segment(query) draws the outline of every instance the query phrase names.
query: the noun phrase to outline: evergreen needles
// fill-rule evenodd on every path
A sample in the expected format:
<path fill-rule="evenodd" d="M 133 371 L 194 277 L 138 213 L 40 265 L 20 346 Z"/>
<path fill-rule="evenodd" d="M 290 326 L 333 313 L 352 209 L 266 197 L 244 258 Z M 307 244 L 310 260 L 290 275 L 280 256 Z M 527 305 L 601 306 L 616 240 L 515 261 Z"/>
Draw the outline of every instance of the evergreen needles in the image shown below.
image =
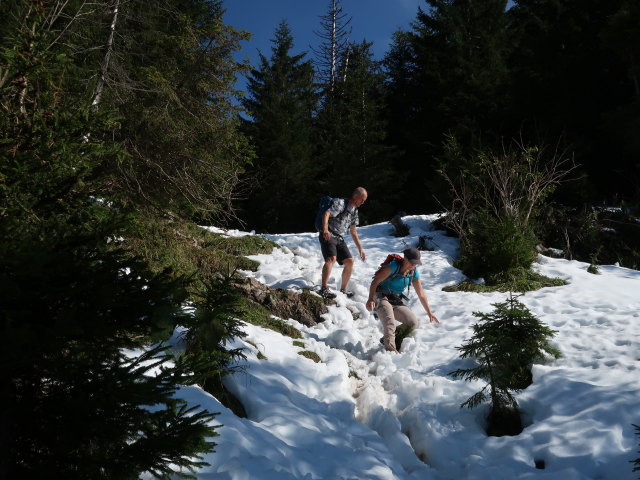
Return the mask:
<path fill-rule="evenodd" d="M 82 13 L 74 3 L 16 1 L 0 4 L 4 30 L 0 41 L 0 247 L 0 334 L 6 342 L 0 354 L 3 407 L 0 419 L 0 478 L 135 479 L 146 473 L 163 478 L 185 477 L 203 464 L 202 455 L 212 450 L 215 434 L 214 415 L 174 397 L 181 385 L 196 383 L 221 370 L 236 352 L 222 352 L 222 358 L 200 355 L 174 358 L 166 345 L 153 343 L 179 324 L 188 326 L 193 316 L 184 313 L 188 282 L 184 276 L 150 272 L 148 264 L 117 246 L 133 227 L 123 197 L 113 194 L 113 167 L 124 160 L 124 147 L 104 134 L 115 128 L 116 120 L 107 110 L 92 108 L 83 83 L 96 72 L 73 56 L 75 51 L 57 36 L 80 25 L 73 23 Z M 214 312 L 223 319 L 232 313 Z M 219 310 L 229 308 L 227 303 L 219 303 Z"/>
<path fill-rule="evenodd" d="M 457 369 L 449 374 L 455 378 L 461 378 L 468 381 L 475 380 L 486 380 L 488 385 L 462 403 L 461 407 L 473 408 L 488 400 L 492 406 L 489 418 L 489 431 L 494 424 L 503 422 L 517 410 L 518 405 L 513 393 L 526 388 L 531 382 L 531 365 L 536 361 L 543 360 L 546 354 L 559 358 L 561 353 L 549 344 L 549 340 L 556 333 L 541 322 L 514 296 L 510 295 L 506 302 L 494 304 L 495 310 L 489 313 L 473 312 L 481 321 L 472 326 L 474 335 L 457 349 L 461 352 L 461 358 L 474 358 L 478 364 L 477 368 Z"/>

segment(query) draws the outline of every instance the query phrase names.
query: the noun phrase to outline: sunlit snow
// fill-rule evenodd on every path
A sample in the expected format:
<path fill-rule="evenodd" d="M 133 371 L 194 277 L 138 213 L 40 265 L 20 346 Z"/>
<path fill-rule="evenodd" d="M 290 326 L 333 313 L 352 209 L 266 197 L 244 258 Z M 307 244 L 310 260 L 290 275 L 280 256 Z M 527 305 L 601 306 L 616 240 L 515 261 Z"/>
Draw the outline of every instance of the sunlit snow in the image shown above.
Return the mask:
<path fill-rule="evenodd" d="M 321 364 L 298 355 L 303 348 L 294 345 L 292 339 L 250 324 L 245 325 L 246 338 L 236 340 L 247 356 L 245 371 L 227 378 L 226 385 L 243 402 L 249 418 L 239 418 L 198 387 L 183 387 L 178 395 L 211 411 L 221 412 L 214 422 L 219 425 L 216 450 L 204 458 L 211 466 L 198 470 L 196 478 L 227 480 L 352 480 L 397 479 L 496 480 L 501 479 L 622 480 L 639 478 L 630 462 L 638 457 L 638 438 L 632 424 L 640 424 L 640 272 L 613 266 L 600 266 L 600 276 L 587 273 L 588 264 L 540 256 L 534 268 L 544 275 L 565 279 L 569 285 L 530 292 L 519 298 L 541 321 L 558 332 L 552 343 L 564 356 L 533 367 L 533 384 L 516 395 L 526 427 L 518 436 L 488 437 L 483 429 L 487 406 L 461 410 L 460 404 L 485 384 L 452 379 L 448 373 L 460 367 L 472 367 L 472 360 L 461 360 L 456 349 L 472 334 L 471 325 L 479 320 L 471 313 L 493 311 L 493 304 L 506 301 L 506 293 L 445 293 L 441 287 L 462 281 L 464 275 L 452 265 L 458 241 L 430 228 L 435 216 L 410 216 L 403 219 L 412 228 L 410 237 L 394 238 L 389 223 L 361 227 L 358 232 L 368 258 L 366 263 L 357 258 L 350 286 L 355 293 L 353 300 L 338 294 L 337 306 L 331 306 L 323 324 L 308 328 L 291 319 L 285 319 L 304 333 L 304 349 L 318 353 Z M 404 343 L 399 354 L 385 352 L 380 344 L 380 323 L 364 309 L 371 277 L 386 255 L 417 244 L 419 236 L 426 236 L 434 250 L 422 253 L 421 278 L 432 308 L 442 324 L 430 324 L 413 291 L 409 302 L 422 324 Z M 271 286 L 295 290 L 319 285 L 322 260 L 316 233 L 266 236 L 281 246 L 270 254 L 251 256 L 261 264 L 258 272 L 244 272 Z M 336 289 L 341 267 L 334 267 L 332 288 Z M 353 253 L 357 252 L 350 238 L 346 237 Z M 258 351 L 268 359 L 258 360 Z M 229 235 L 246 235 L 236 230 Z"/>

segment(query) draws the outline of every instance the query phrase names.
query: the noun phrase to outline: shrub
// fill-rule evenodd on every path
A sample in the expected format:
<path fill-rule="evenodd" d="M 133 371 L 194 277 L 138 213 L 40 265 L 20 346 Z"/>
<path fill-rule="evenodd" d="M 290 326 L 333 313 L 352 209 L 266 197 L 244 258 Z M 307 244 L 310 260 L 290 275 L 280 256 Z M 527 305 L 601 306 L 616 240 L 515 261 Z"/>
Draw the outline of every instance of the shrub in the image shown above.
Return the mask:
<path fill-rule="evenodd" d="M 541 230 L 541 237 L 545 245 L 557 247 L 563 249 L 564 258 L 590 262 L 593 266 L 618 263 L 622 267 L 640 269 L 640 222 L 630 211 L 623 208 L 595 208 L 589 207 L 573 208 L 554 205 L 546 210 Z"/>
<path fill-rule="evenodd" d="M 531 229 L 522 227 L 518 222 L 511 218 L 496 218 L 486 214 L 479 214 L 470 224 L 470 232 L 463 247 L 463 254 L 457 263 L 465 274 L 473 278 L 484 277 L 486 283 L 490 285 L 504 282 L 506 278 L 513 277 L 519 270 L 529 270 L 536 257 L 535 247 L 536 239 Z"/>
<path fill-rule="evenodd" d="M 498 152 L 487 149 L 478 149 L 470 153 L 463 152 L 455 137 L 449 137 L 445 144 L 445 157 L 441 171 L 450 188 L 450 195 L 445 222 L 460 238 L 461 257 L 458 264 L 465 274 L 473 278 L 484 277 L 488 284 L 500 283 L 502 276 L 511 276 L 514 269 L 529 269 L 536 256 L 535 250 L 534 219 L 548 196 L 574 167 L 572 160 L 557 150 L 547 153 L 545 148 L 514 143 Z"/>

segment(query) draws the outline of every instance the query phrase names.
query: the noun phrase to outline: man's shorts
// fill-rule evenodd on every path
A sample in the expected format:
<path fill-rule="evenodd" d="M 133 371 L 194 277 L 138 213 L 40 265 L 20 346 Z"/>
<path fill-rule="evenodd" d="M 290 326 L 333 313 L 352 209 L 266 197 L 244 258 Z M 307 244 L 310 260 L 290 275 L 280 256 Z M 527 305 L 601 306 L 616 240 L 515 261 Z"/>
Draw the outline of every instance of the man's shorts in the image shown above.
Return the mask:
<path fill-rule="evenodd" d="M 329 241 L 325 240 L 322 233 L 320 233 L 319 238 L 322 253 L 325 260 L 329 257 L 337 257 L 338 265 L 343 265 L 344 259 L 353 258 L 343 238 L 334 236 L 333 233 Z"/>

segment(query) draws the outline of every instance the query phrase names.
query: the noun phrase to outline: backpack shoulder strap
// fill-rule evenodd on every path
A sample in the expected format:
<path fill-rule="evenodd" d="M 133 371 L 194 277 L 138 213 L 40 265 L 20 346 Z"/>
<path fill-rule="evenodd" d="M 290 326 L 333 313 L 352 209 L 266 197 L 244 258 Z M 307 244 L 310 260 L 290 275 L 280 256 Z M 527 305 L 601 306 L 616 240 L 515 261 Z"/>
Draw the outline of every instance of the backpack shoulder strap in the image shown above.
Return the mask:
<path fill-rule="evenodd" d="M 386 264 L 390 266 L 392 265 L 390 264 L 395 264 L 396 266 L 395 272 L 391 274 L 388 278 L 391 279 L 395 278 L 400 275 L 399 271 L 401 266 L 399 262 L 400 262 L 400 259 L 394 257 L 391 261 Z"/>
<path fill-rule="evenodd" d="M 407 292 L 408 294 L 411 288 L 411 284 L 415 278 L 416 272 L 415 268 L 409 277 L 409 281 L 407 284 Z M 399 270 L 400 270 L 400 266 L 398 263 L 398 267 L 396 271 L 396 272 L 389 277 L 391 279 L 395 278 L 400 275 Z M 403 260 L 401 259 L 395 258 L 394 261 L 397 262 Z"/>

